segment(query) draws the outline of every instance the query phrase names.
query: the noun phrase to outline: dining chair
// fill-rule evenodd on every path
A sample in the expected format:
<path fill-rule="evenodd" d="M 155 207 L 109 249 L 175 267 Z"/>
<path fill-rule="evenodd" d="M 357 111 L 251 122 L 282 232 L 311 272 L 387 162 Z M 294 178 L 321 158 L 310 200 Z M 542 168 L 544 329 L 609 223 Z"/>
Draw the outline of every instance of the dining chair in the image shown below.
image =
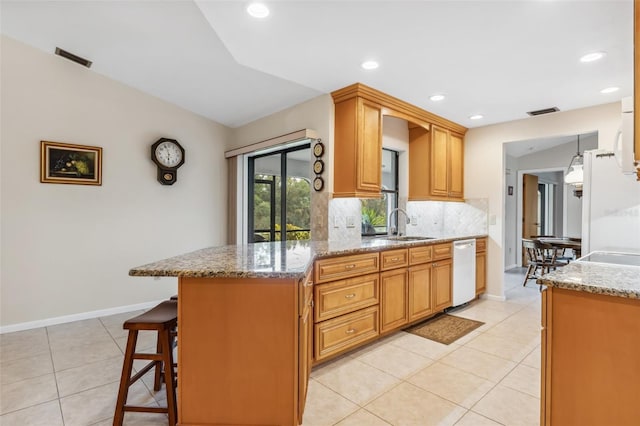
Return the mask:
<path fill-rule="evenodd" d="M 546 244 L 536 239 L 524 239 L 523 237 L 522 242 L 528 264 L 528 266 L 522 286 L 526 286 L 527 281 L 531 279 L 536 279 L 547 273 L 551 270 L 564 265 L 564 263 L 560 263 L 556 261 L 557 251 L 550 244 Z M 540 291 L 543 289 L 540 285 Z"/>

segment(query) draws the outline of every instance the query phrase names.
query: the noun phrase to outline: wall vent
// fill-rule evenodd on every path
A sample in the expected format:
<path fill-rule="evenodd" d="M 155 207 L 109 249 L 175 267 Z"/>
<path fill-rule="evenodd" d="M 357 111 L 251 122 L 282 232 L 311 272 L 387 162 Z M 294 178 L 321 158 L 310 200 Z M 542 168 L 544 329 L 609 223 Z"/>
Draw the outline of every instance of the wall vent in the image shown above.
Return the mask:
<path fill-rule="evenodd" d="M 547 114 L 560 111 L 559 108 L 555 107 L 553 107 L 549 108 L 532 111 L 527 112 L 528 115 L 531 116 L 535 116 L 540 115 Z"/>
<path fill-rule="evenodd" d="M 92 64 L 92 62 L 88 60 L 57 47 L 56 46 L 55 54 L 67 59 L 84 66 L 88 68 L 90 68 Z"/>

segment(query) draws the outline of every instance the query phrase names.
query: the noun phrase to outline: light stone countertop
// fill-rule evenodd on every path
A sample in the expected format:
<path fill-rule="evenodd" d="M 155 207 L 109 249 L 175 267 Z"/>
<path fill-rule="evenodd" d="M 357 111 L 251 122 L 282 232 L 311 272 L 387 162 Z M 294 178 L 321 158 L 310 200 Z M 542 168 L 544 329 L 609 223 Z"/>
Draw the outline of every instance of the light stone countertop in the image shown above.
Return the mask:
<path fill-rule="evenodd" d="M 154 276 L 250 278 L 303 278 L 315 259 L 340 255 L 372 252 L 390 249 L 441 243 L 464 239 L 482 238 L 488 235 L 447 235 L 427 240 L 407 241 L 397 241 L 367 237 L 355 242 L 345 241 L 304 241 L 270 242 L 240 245 L 231 245 L 206 248 L 133 268 L 128 273 L 132 276 Z"/>
<path fill-rule="evenodd" d="M 640 299 L 640 266 L 631 266 L 590 262 L 574 261 L 569 264 L 541 277 L 536 281 L 540 284 L 558 288 L 592 293 L 627 298 Z"/>

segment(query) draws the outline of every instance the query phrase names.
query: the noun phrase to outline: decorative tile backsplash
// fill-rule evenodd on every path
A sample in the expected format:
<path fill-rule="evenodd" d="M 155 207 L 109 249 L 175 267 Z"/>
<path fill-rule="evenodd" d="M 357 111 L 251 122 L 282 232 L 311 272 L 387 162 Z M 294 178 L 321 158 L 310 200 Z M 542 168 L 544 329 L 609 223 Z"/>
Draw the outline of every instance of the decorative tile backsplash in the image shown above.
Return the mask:
<path fill-rule="evenodd" d="M 412 221 L 411 225 L 404 225 L 404 215 L 401 214 L 400 231 L 408 235 L 440 237 L 446 235 L 476 235 L 488 233 L 488 199 L 469 199 L 462 203 L 458 202 L 423 201 L 406 201 L 402 199 L 400 203 L 406 210 Z M 361 240 L 361 204 L 359 199 L 351 198 L 341 198 L 329 200 L 328 225 L 328 241 L 356 241 Z M 354 226 L 348 226 L 349 218 L 353 218 Z"/>
<path fill-rule="evenodd" d="M 416 224 L 408 225 L 406 235 L 435 236 L 461 234 L 475 235 L 488 233 L 488 199 L 467 199 L 464 203 L 432 201 L 407 202 L 407 211 Z"/>
<path fill-rule="evenodd" d="M 329 241 L 341 241 L 345 240 L 352 241 L 361 241 L 361 203 L 359 199 L 355 198 L 337 198 L 329 201 L 328 226 Z"/>

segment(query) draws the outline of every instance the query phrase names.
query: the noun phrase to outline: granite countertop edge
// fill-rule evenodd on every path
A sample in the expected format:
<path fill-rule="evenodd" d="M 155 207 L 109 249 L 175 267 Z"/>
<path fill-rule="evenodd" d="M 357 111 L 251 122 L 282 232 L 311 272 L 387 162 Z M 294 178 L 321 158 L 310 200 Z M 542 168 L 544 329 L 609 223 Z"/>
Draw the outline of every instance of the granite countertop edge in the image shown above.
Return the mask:
<path fill-rule="evenodd" d="M 353 254 L 374 252 L 450 242 L 467 239 L 487 238 L 487 234 L 475 234 L 473 235 L 450 235 L 424 240 L 401 241 L 387 240 L 383 238 L 365 237 L 359 242 L 339 241 L 293 241 L 286 243 L 279 242 L 221 246 L 205 248 L 132 268 L 128 271 L 130 276 L 206 278 L 249 278 L 294 279 L 304 278 L 316 259 Z M 276 258 L 281 262 L 278 266 L 266 267 L 258 267 L 251 261 L 263 254 L 270 258 Z"/>
<path fill-rule="evenodd" d="M 537 279 L 537 283 L 556 288 L 631 299 L 640 299 L 640 268 L 635 266 L 603 264 L 575 261 L 570 264 Z"/>

